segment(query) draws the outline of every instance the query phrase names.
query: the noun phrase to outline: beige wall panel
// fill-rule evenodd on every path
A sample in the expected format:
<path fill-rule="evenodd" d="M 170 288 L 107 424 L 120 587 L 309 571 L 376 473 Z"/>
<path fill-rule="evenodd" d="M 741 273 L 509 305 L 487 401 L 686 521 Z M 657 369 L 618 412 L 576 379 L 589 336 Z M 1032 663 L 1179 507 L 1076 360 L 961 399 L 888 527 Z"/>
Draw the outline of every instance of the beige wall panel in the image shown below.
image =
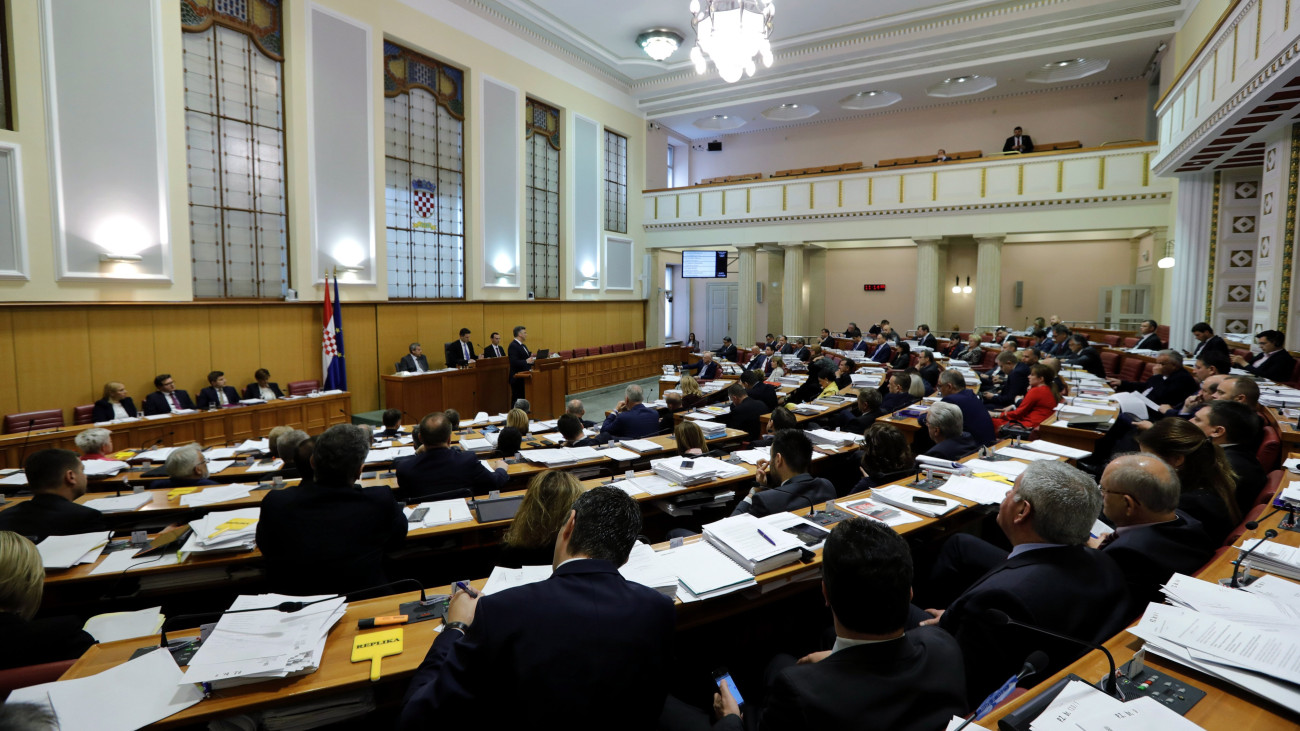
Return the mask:
<path fill-rule="evenodd" d="M 142 407 L 144 397 L 153 391 L 152 379 L 155 375 L 155 344 L 150 310 L 143 308 L 97 308 L 87 310 L 89 353 L 91 361 L 90 376 L 90 391 L 80 403 L 89 404 L 101 397 L 103 384 L 109 381 L 119 381 L 126 385 L 137 407 Z M 71 393 L 69 397 L 76 399 L 83 394 Z"/>
<path fill-rule="evenodd" d="M 243 307 L 213 307 L 208 310 L 211 348 L 211 369 L 225 372 L 227 385 L 232 386 L 241 391 L 244 386 L 251 381 L 254 371 L 263 365 L 258 333 L 258 317 L 256 309 Z M 201 381 L 206 381 L 206 372 L 200 376 Z"/>
<path fill-rule="evenodd" d="M 307 339 L 303 336 L 312 313 L 310 308 L 269 307 L 258 308 L 257 315 L 259 327 L 257 335 L 260 352 L 260 366 L 270 370 L 272 380 L 280 384 L 281 388 L 286 389 L 289 382 L 316 378 L 319 371 L 319 365 L 312 366 L 312 361 L 319 363 L 320 336 L 316 337 L 315 350 L 307 350 Z M 253 372 L 237 374 L 237 378 L 228 377 L 229 382 L 241 389 L 253 380 Z M 349 323 L 345 320 L 345 330 Z"/>
<path fill-rule="evenodd" d="M 1019 328 L 1040 315 L 1046 319 L 1055 314 L 1064 320 L 1093 320 L 1097 317 L 1099 291 L 1101 287 L 1132 283 L 1134 275 L 1131 244 L 1127 239 L 1102 241 L 1004 244 L 1002 252 L 1001 322 Z M 1024 281 L 1023 307 L 1014 307 L 1014 285 L 1016 281 Z M 1051 276 L 1053 272 L 1068 272 L 1070 276 Z"/>
<path fill-rule="evenodd" d="M 390 373 L 392 369 L 391 361 L 385 368 L 377 348 L 376 327 L 376 305 L 358 304 L 345 306 L 343 317 L 345 340 L 345 360 L 347 367 L 348 387 L 352 394 L 352 413 L 381 409 L 380 384 L 379 373 Z M 316 372 L 320 371 L 319 344 L 313 358 Z"/>
<path fill-rule="evenodd" d="M 76 308 L 13 310 L 14 353 L 19 412 L 63 407 L 65 421 L 70 423 L 72 402 L 81 403 L 91 387 L 89 346 L 86 311 Z"/>
<path fill-rule="evenodd" d="M 196 396 L 199 388 L 206 386 L 206 373 L 211 370 L 212 356 L 209 313 L 207 308 L 193 307 L 166 307 L 153 310 L 153 327 L 156 374 L 171 373 L 178 389 L 189 391 L 192 398 Z"/>
<path fill-rule="evenodd" d="M 0 414 L 14 413 L 19 411 L 18 386 L 17 382 L 12 312 L 8 310 L 0 310 Z"/>
<path fill-rule="evenodd" d="M 411 342 L 420 342 L 430 362 L 430 367 L 434 367 L 434 361 L 441 362 L 441 357 L 431 341 L 423 338 L 418 331 L 418 314 L 416 309 L 408 306 L 388 304 L 380 304 L 375 306 L 377 350 L 381 373 L 390 374 L 394 372 L 394 364 L 408 353 L 408 347 Z M 345 326 L 347 314 L 345 310 Z"/>
<path fill-rule="evenodd" d="M 916 283 L 916 247 L 908 246 L 895 248 L 833 249 L 826 252 L 824 291 L 827 293 L 824 314 L 825 323 L 809 322 L 810 331 L 823 327 L 838 329 L 853 321 L 863 325 L 885 318 L 905 329 L 913 327 Z M 863 292 L 862 285 L 867 283 L 884 283 L 887 288 L 885 292 Z"/>
<path fill-rule="evenodd" d="M 501 305 L 505 321 L 511 324 L 503 328 L 503 341 L 510 337 L 510 332 L 515 324 L 525 326 L 528 331 L 527 346 L 534 352 L 542 348 L 558 350 L 557 344 L 561 342 L 560 319 L 560 302 L 555 302 L 541 303 L 505 303 Z"/>

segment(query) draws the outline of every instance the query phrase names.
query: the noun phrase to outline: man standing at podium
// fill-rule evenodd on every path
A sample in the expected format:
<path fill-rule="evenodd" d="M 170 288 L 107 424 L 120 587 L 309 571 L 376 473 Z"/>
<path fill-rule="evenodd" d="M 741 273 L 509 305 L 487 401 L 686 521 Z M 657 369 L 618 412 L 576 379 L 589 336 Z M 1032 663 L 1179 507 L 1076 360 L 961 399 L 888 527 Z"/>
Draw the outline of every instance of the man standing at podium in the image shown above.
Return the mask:
<path fill-rule="evenodd" d="M 523 380 L 514 378 L 517 373 L 531 370 L 535 359 L 525 344 L 527 333 L 526 326 L 515 326 L 513 330 L 514 340 L 508 345 L 509 371 L 512 399 L 525 399 L 525 389 Z"/>

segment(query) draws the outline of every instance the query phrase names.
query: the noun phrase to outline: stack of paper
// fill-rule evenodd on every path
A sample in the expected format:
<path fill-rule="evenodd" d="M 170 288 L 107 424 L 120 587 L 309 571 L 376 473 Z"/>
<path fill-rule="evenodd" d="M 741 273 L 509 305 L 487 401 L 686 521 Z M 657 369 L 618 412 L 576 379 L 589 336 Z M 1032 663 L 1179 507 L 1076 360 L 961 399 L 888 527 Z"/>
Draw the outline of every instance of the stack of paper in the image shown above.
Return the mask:
<path fill-rule="evenodd" d="M 801 542 L 792 535 L 765 524 L 751 514 L 746 513 L 726 518 L 703 526 L 703 535 L 706 540 L 751 574 L 757 575 L 797 561 L 800 555 Z"/>
<path fill-rule="evenodd" d="M 52 534 L 36 545 L 45 569 L 66 569 L 81 563 L 93 563 L 109 540 L 111 533 L 103 531 L 89 533 L 57 536 Z"/>
<path fill-rule="evenodd" d="M 676 597 L 678 585 L 677 579 L 669 563 L 648 545 L 637 541 L 634 545 L 627 561 L 618 571 L 627 580 L 652 588 L 671 599 Z"/>
<path fill-rule="evenodd" d="M 883 374 L 873 370 L 865 372 L 859 371 L 850 375 L 851 383 L 852 386 L 860 389 L 865 388 L 878 388 L 883 378 Z"/>
<path fill-rule="evenodd" d="M 405 513 L 408 518 L 419 508 L 428 508 L 422 520 L 418 523 L 409 523 L 410 528 L 426 528 L 443 525 L 465 522 L 471 522 L 475 520 L 469 509 L 468 503 L 463 499 L 448 500 L 427 502 L 404 508 Z"/>
<path fill-rule="evenodd" d="M 980 459 L 975 459 L 967 461 L 964 465 L 974 473 L 993 472 L 1013 479 L 1023 473 L 1029 467 L 1026 463 L 1014 460 L 1005 460 L 995 461 Z"/>
<path fill-rule="evenodd" d="M 1279 386 L 1261 389 L 1259 404 L 1270 407 L 1288 407 L 1292 408 L 1300 406 L 1300 390 L 1288 387 Z"/>
<path fill-rule="evenodd" d="M 1010 488 L 1007 484 L 990 480 L 960 475 L 954 475 L 948 479 L 940 489 L 946 493 L 979 504 L 997 504 L 1001 502 Z"/>
<path fill-rule="evenodd" d="M 193 532 L 186 541 L 180 553 L 186 556 L 196 553 L 208 553 L 228 551 L 240 552 L 254 550 L 257 524 L 260 517 L 260 508 L 255 508 L 210 513 L 188 524 Z"/>
<path fill-rule="evenodd" d="M 864 498 L 844 503 L 838 503 L 837 506 L 853 513 L 885 524 L 893 527 L 921 521 L 923 519 L 910 513 L 868 498 Z"/>
<path fill-rule="evenodd" d="M 494 567 L 480 594 L 486 595 L 493 594 L 513 588 L 550 579 L 554 568 L 550 565 L 539 565 L 537 566 L 524 566 L 517 568 Z"/>
<path fill-rule="evenodd" d="M 1028 449 L 1052 455 L 1074 459 L 1079 459 L 1087 457 L 1092 453 L 1089 451 L 1065 446 L 1041 439 L 1037 439 L 1032 441 L 1023 443 Z M 1001 453 L 1005 453 L 1004 449 Z"/>
<path fill-rule="evenodd" d="M 1120 412 L 1132 415 L 1135 419 L 1142 420 L 1149 418 L 1150 414 L 1159 411 L 1158 405 L 1141 393 L 1135 392 L 1119 392 L 1110 396 L 1109 400 L 1114 403 Z"/>
<path fill-rule="evenodd" d="M 1260 539 L 1244 540 L 1241 545 L 1237 546 L 1236 550 L 1243 554 L 1263 542 L 1249 557 L 1248 562 L 1254 567 L 1275 574 L 1300 581 L 1300 548 Z"/>
<path fill-rule="evenodd" d="M 1154 697 L 1140 697 L 1128 702 L 1121 701 L 1084 682 L 1071 680 L 1052 702 L 1050 706 L 1029 724 L 1030 731 L 1191 731 L 1201 728 L 1167 707 Z"/>
<path fill-rule="evenodd" d="M 853 443 L 861 442 L 863 439 L 861 435 L 856 435 L 850 432 L 831 431 L 826 429 L 814 429 L 804 432 L 814 444 L 823 444 L 838 447 L 846 446 Z"/>
<path fill-rule="evenodd" d="M 617 462 L 624 462 L 639 459 L 641 455 L 636 452 L 624 449 L 618 446 L 598 450 L 599 455 Z"/>
<path fill-rule="evenodd" d="M 21 471 L 14 471 L 0 478 L 0 486 L 24 486 L 28 484 L 25 473 Z"/>
<path fill-rule="evenodd" d="M 831 407 L 824 405 L 806 402 L 795 406 L 795 413 L 803 415 L 815 415 L 823 413 L 830 409 Z"/>
<path fill-rule="evenodd" d="M 254 486 L 240 483 L 212 486 L 204 488 L 201 492 L 180 495 L 180 506 L 185 507 L 201 507 L 249 497 Z"/>
<path fill-rule="evenodd" d="M 314 672 L 319 666 L 328 633 L 347 610 L 344 597 L 329 598 L 325 596 L 297 597 L 274 594 L 239 596 L 229 610 L 269 608 L 265 611 L 224 614 L 189 663 L 183 682 L 212 682 L 214 689 L 275 678 L 281 678 Z M 320 599 L 328 600 L 307 606 L 298 612 L 284 613 L 270 608 L 287 601 L 311 602 Z"/>
<path fill-rule="evenodd" d="M 86 506 L 104 513 L 129 512 L 137 510 L 152 501 L 153 495 L 147 492 L 95 499 L 82 503 Z"/>
<path fill-rule="evenodd" d="M 601 458 L 603 454 L 592 447 L 570 447 L 566 448 L 542 449 L 532 449 L 523 451 L 522 455 L 527 461 L 548 466 L 571 464 L 582 461 Z"/>
<path fill-rule="evenodd" d="M 459 440 L 459 445 L 463 450 L 476 453 L 489 452 L 495 450 L 495 444 L 487 439 L 463 438 Z"/>
<path fill-rule="evenodd" d="M 207 464 L 208 470 L 210 475 L 217 474 L 234 465 L 234 460 L 219 460 L 217 461 L 208 461 Z"/>
<path fill-rule="evenodd" d="M 236 454 L 252 454 L 265 453 L 269 451 L 269 440 L 264 438 L 255 440 L 246 440 L 235 447 Z"/>
<path fill-rule="evenodd" d="M 927 493 L 902 486 L 895 485 L 873 489 L 872 497 L 879 501 L 900 508 L 931 517 L 938 517 L 962 506 L 960 502 L 937 494 Z M 917 500 L 917 498 L 942 500 L 944 504 L 934 504 Z"/>
<path fill-rule="evenodd" d="M 254 464 L 246 469 L 246 473 L 264 473 L 278 471 L 284 468 L 284 461 L 278 458 L 268 458 Z"/>
<path fill-rule="evenodd" d="M 88 477 L 105 477 L 115 475 L 125 469 L 130 468 L 127 462 L 111 460 L 86 460 L 82 462 L 85 472 Z"/>
<path fill-rule="evenodd" d="M 366 464 L 371 464 L 385 462 L 390 462 L 400 458 L 414 455 L 415 451 L 415 447 L 405 446 L 380 449 L 371 449 L 365 460 Z"/>
<path fill-rule="evenodd" d="M 717 422 L 702 420 L 698 420 L 694 422 L 702 431 L 706 439 L 716 439 L 725 437 L 726 433 L 726 429 L 725 425 Z"/>
<path fill-rule="evenodd" d="M 651 461 L 651 469 L 658 475 L 683 486 L 690 486 L 709 482 L 716 478 L 740 475 L 746 472 L 743 468 L 723 462 L 717 459 L 708 457 L 686 458 L 680 456 Z M 690 468 L 683 467 L 683 462 L 694 461 Z"/>
<path fill-rule="evenodd" d="M 161 629 L 164 619 L 160 606 L 131 612 L 119 612 L 96 615 L 87 620 L 83 629 L 101 643 L 156 635 Z"/>
<path fill-rule="evenodd" d="M 730 413 L 730 405 L 710 405 L 701 408 L 700 411 L 709 416 L 723 416 Z M 700 418 L 692 414 L 689 418 Z"/>
<path fill-rule="evenodd" d="M 620 441 L 620 446 L 643 454 L 649 452 L 660 451 L 664 447 L 648 439 L 633 439 L 629 440 L 624 440 Z"/>
<path fill-rule="evenodd" d="M 1053 455 L 1046 452 L 1035 451 L 1028 449 L 1018 448 L 1007 446 L 994 451 L 996 455 L 1003 456 L 1018 460 L 1024 460 L 1029 462 L 1043 460 L 1053 460 L 1057 458 Z"/>
<path fill-rule="evenodd" d="M 732 452 L 732 456 L 738 458 L 751 465 L 757 466 L 759 460 L 766 460 L 770 461 L 770 447 L 757 447 L 746 450 L 737 450 Z"/>
<path fill-rule="evenodd" d="M 558 428 L 558 420 L 538 420 L 530 423 L 530 432 L 536 433 Z"/>
<path fill-rule="evenodd" d="M 161 462 L 166 460 L 177 447 L 161 447 L 136 454 L 134 460 Z"/>
<path fill-rule="evenodd" d="M 633 497 L 643 494 L 657 496 L 675 492 L 682 489 L 681 485 L 654 474 L 640 475 L 633 478 L 613 482 L 611 486 L 622 490 Z"/>
<path fill-rule="evenodd" d="M 218 448 L 210 448 L 204 452 L 206 459 L 210 462 L 214 460 L 227 460 L 234 459 L 237 453 L 237 449 L 233 447 L 220 447 Z"/>
<path fill-rule="evenodd" d="M 659 553 L 676 576 L 680 586 L 676 594 L 678 599 L 684 603 L 710 598 L 757 585 L 753 575 L 738 565 L 706 541 L 699 541 L 679 547 L 666 550 Z"/>

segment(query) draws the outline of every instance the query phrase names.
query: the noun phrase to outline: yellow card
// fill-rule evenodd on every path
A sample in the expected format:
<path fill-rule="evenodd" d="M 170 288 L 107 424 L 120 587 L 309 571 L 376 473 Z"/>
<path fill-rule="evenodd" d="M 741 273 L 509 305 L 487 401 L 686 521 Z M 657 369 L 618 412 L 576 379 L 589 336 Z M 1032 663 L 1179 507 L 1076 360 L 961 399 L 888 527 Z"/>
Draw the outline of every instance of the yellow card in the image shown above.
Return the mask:
<path fill-rule="evenodd" d="M 232 518 L 218 526 L 216 531 L 210 534 L 208 538 L 214 537 L 228 530 L 237 530 L 253 524 L 257 522 L 257 518 Z"/>
<path fill-rule="evenodd" d="M 167 495 L 169 501 L 178 499 L 180 496 L 199 491 L 199 487 L 181 487 L 179 488 L 175 488 L 169 491 Z"/>
<path fill-rule="evenodd" d="M 371 682 L 380 680 L 381 659 L 384 657 L 398 655 L 403 652 L 403 627 L 397 627 L 391 629 L 355 636 L 351 657 L 353 663 L 370 660 L 371 664 L 370 678 Z"/>

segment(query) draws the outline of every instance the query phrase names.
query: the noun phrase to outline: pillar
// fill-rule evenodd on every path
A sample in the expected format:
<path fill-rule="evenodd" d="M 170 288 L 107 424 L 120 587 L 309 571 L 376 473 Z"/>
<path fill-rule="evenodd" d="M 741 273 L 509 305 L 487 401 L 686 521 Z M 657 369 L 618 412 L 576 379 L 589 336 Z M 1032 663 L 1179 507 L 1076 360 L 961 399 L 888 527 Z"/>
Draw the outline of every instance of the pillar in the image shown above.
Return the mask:
<path fill-rule="evenodd" d="M 974 324 L 976 328 L 991 328 L 1001 324 L 1000 313 L 1001 281 L 1001 249 L 1006 234 L 990 234 L 976 236 L 977 248 Z"/>
<path fill-rule="evenodd" d="M 1191 350 L 1195 344 L 1190 331 L 1193 325 L 1205 319 L 1210 234 L 1214 189 L 1214 173 L 1200 173 L 1180 177 L 1177 190 L 1176 221 L 1174 232 L 1174 253 L 1175 265 L 1167 276 L 1173 295 L 1170 304 L 1170 347 Z"/>
<path fill-rule="evenodd" d="M 922 238 L 912 237 L 917 247 L 916 258 L 916 266 L 917 284 L 916 288 L 913 327 L 925 323 L 933 330 L 939 329 L 938 321 L 940 302 L 940 285 L 939 281 L 941 237 L 928 237 Z M 903 328 L 908 326 L 900 323 Z"/>
<path fill-rule="evenodd" d="M 738 258 L 738 272 L 737 325 L 734 336 L 735 345 L 741 349 L 748 349 L 756 342 L 755 323 L 757 311 L 756 244 L 737 244 Z"/>
<path fill-rule="evenodd" d="M 664 342 L 666 293 L 664 287 L 664 278 L 666 266 L 661 249 L 649 249 L 649 270 L 644 278 L 648 285 L 644 294 L 646 302 L 645 315 L 645 330 L 644 337 L 647 347 L 662 347 Z"/>
<path fill-rule="evenodd" d="M 782 332 L 789 337 L 796 337 L 805 333 L 806 325 L 806 314 L 802 305 L 802 292 L 805 275 L 804 248 L 803 242 L 780 242 L 783 252 L 782 305 L 783 321 Z"/>
<path fill-rule="evenodd" d="M 1273 134 L 1266 144 L 1260 188 L 1260 196 L 1257 221 L 1258 247 L 1255 262 L 1255 282 L 1251 324 L 1252 334 L 1272 329 L 1288 332 L 1288 319 L 1291 294 L 1292 254 L 1293 241 L 1288 239 L 1289 216 L 1292 212 L 1288 211 L 1288 184 L 1296 179 L 1296 173 L 1291 164 L 1292 131 L 1289 126 Z M 1295 338 L 1288 337 L 1289 346 Z"/>

